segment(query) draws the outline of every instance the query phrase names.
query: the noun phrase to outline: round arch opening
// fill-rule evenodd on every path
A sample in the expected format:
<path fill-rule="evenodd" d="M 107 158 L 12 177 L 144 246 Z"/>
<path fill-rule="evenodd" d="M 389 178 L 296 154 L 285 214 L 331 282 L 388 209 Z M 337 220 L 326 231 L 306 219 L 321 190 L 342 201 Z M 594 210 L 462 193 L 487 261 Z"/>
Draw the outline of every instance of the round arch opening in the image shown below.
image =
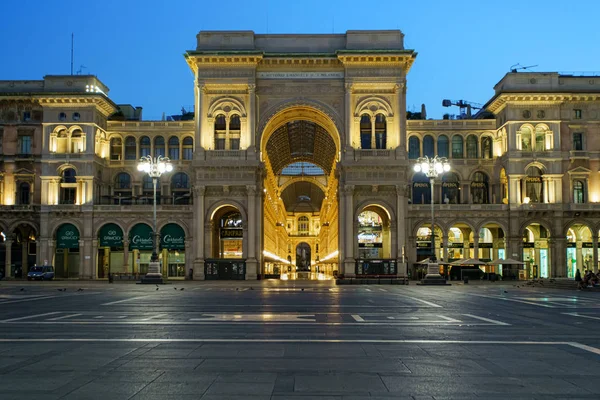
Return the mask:
<path fill-rule="evenodd" d="M 566 276 L 569 278 L 575 278 L 578 270 L 581 276 L 584 276 L 586 270 L 593 270 L 593 246 L 592 231 L 587 225 L 581 224 L 573 224 L 568 228 L 566 236 L 567 241 L 566 246 Z"/>
<path fill-rule="evenodd" d="M 511 278 L 526 279 L 545 278 L 550 277 L 550 254 L 548 241 L 550 237 L 550 231 L 544 225 L 537 223 L 531 223 L 523 230 L 523 250 L 522 259 L 525 264 L 522 268 L 513 267 L 509 275 Z M 506 271 L 503 276 L 507 276 Z"/>

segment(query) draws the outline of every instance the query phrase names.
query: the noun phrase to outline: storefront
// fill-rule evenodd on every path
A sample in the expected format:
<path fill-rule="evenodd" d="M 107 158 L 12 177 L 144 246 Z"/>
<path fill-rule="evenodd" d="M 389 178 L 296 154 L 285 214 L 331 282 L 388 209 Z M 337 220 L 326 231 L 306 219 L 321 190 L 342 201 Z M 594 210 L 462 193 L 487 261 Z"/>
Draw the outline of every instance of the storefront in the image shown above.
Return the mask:
<path fill-rule="evenodd" d="M 359 229 L 358 236 L 359 259 L 379 259 L 383 258 L 383 224 L 382 219 L 379 214 L 373 211 L 363 211 L 358 218 Z"/>
<path fill-rule="evenodd" d="M 60 226 L 56 232 L 56 245 L 54 265 L 55 269 L 55 276 L 58 278 L 78 278 L 80 265 L 79 243 L 80 235 L 78 228 L 71 224 L 67 223 Z"/>
<path fill-rule="evenodd" d="M 109 274 L 132 274 L 132 269 L 133 259 L 131 254 L 128 255 L 129 260 L 125 263 L 124 247 L 123 243 L 124 237 L 122 229 L 116 224 L 110 223 L 103 226 L 100 230 L 98 236 L 99 244 L 97 262 L 97 278 L 108 278 Z"/>
<path fill-rule="evenodd" d="M 161 248 L 161 257 L 163 268 L 163 274 L 171 278 L 185 278 L 185 233 L 182 227 L 174 223 L 170 223 L 162 227 L 160 234 L 161 240 L 160 246 Z"/>
<path fill-rule="evenodd" d="M 133 266 L 133 273 L 146 274 L 148 270 L 149 263 L 152 255 L 153 246 L 152 229 L 149 225 L 143 223 L 139 223 L 130 230 L 129 237 L 129 249 L 132 253 L 132 257 L 134 261 Z"/>

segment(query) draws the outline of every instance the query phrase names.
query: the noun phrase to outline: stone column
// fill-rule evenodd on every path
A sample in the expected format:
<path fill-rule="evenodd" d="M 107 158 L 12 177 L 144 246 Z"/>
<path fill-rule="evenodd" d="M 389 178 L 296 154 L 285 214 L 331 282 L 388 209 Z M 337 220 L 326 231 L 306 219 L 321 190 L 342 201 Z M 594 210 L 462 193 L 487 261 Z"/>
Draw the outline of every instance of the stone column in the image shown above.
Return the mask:
<path fill-rule="evenodd" d="M 399 262 L 406 262 L 406 226 L 407 202 L 405 196 L 405 192 L 404 187 L 400 186 L 396 186 L 396 223 L 396 227 L 397 235 L 396 233 L 397 243 L 397 252 L 396 252 Z"/>
<path fill-rule="evenodd" d="M 23 278 L 24 276 L 25 278 L 28 272 L 28 250 L 29 240 L 27 239 L 22 241 L 22 247 L 21 268 Z"/>
<path fill-rule="evenodd" d="M 249 107 L 247 113 L 247 126 L 249 138 L 248 142 L 247 142 L 250 148 L 255 148 L 256 146 L 255 140 L 256 140 L 255 126 L 256 126 L 255 118 L 256 114 L 256 91 L 255 93 L 256 85 L 254 84 L 248 84 Z"/>
<path fill-rule="evenodd" d="M 52 239 L 48 239 L 47 242 L 48 246 L 47 247 L 46 257 L 43 262 L 45 263 L 46 260 L 48 260 L 48 265 L 53 265 L 55 261 L 55 256 L 56 248 L 55 250 L 56 241 Z M 54 266 L 55 268 L 56 270 L 56 266 Z"/>
<path fill-rule="evenodd" d="M 7 239 L 4 241 L 5 247 L 5 276 L 9 277 L 13 277 L 13 271 L 11 267 L 12 261 L 11 256 L 12 258 L 12 248 L 13 240 L 11 239 Z"/>
<path fill-rule="evenodd" d="M 85 240 L 80 239 L 79 242 L 79 268 L 78 275 L 79 279 L 85 278 L 86 277 L 85 258 L 85 253 L 84 255 L 85 247 Z"/>
<path fill-rule="evenodd" d="M 479 259 L 479 255 L 478 251 L 479 247 L 478 248 L 479 242 L 479 235 L 474 232 L 472 233 L 474 233 L 473 238 L 474 236 L 474 245 L 473 249 L 474 251 L 473 258 L 478 260 Z"/>
<path fill-rule="evenodd" d="M 134 272 L 131 270 L 130 272 L 129 257 L 129 240 L 126 238 L 124 238 L 123 243 L 124 248 L 123 255 L 123 264 L 124 268 L 127 273 Z"/>
<path fill-rule="evenodd" d="M 443 246 L 443 258 L 445 262 L 448 262 L 448 238 L 449 238 L 447 234 L 446 234 L 442 236 Z"/>
<path fill-rule="evenodd" d="M 598 273 L 598 238 L 596 235 L 592 235 L 593 251 L 593 255 L 592 253 L 593 259 L 593 269 L 594 273 Z"/>
<path fill-rule="evenodd" d="M 376 145 L 375 128 L 375 122 L 376 118 L 375 116 L 371 116 L 370 120 L 371 124 L 371 149 L 376 149 Z"/>
<path fill-rule="evenodd" d="M 567 270 L 566 263 L 566 238 L 554 237 L 548 240 L 548 246 L 550 249 L 550 258 L 549 263 L 551 267 L 551 277 L 567 277 L 566 270 Z"/>
<path fill-rule="evenodd" d="M 261 234 L 256 216 L 257 197 L 260 197 L 257 194 L 256 186 L 252 185 L 246 185 L 247 195 L 247 200 L 248 208 L 247 206 L 248 221 L 247 226 L 248 246 L 246 264 L 246 279 L 251 280 L 256 279 L 258 265 L 256 243 L 257 245 L 257 236 Z"/>
<path fill-rule="evenodd" d="M 91 269 L 89 278 L 92 279 L 97 279 L 98 277 L 98 253 L 99 241 L 96 239 L 92 239 L 92 251 L 90 263 L 91 265 Z"/>
<path fill-rule="evenodd" d="M 344 188 L 344 214 L 339 216 L 341 221 L 342 219 L 345 223 L 343 228 L 345 245 L 344 246 L 345 254 L 343 255 L 344 269 L 346 276 L 355 276 L 354 239 L 354 230 L 353 203 L 354 185 L 346 185 Z"/>
<path fill-rule="evenodd" d="M 346 142 L 346 147 L 352 146 L 352 125 L 353 117 L 351 97 L 352 91 L 352 84 L 346 82 L 345 87 L 345 113 L 344 120 L 345 118 Z"/>
<path fill-rule="evenodd" d="M 406 124 L 406 83 L 400 83 L 397 88 L 397 114 L 395 120 L 398 125 L 399 133 L 398 132 L 399 140 L 399 149 L 403 155 L 406 151 L 406 135 L 407 131 Z"/>
<path fill-rule="evenodd" d="M 205 186 L 198 186 L 194 188 L 194 223 L 193 227 L 194 231 L 193 238 L 195 245 L 190 247 L 190 255 L 193 255 L 192 251 L 195 250 L 195 256 L 193 264 L 193 280 L 204 280 L 204 262 L 205 256 L 204 249 L 204 245 L 206 238 L 204 234 L 205 222 Z M 189 271 L 186 271 L 186 275 L 189 279 Z M 186 260 L 188 258 L 186 253 Z M 188 248 L 186 245 L 186 251 Z"/>
<path fill-rule="evenodd" d="M 185 280 L 189 280 L 190 278 L 190 270 L 194 271 L 193 270 L 194 260 L 188 255 L 193 254 L 195 250 L 194 245 L 194 240 L 192 239 L 186 238 L 185 241 L 185 271 L 184 269 Z M 201 246 L 201 243 L 197 244 Z"/>
<path fill-rule="evenodd" d="M 204 116 L 203 113 L 203 103 L 204 87 L 204 83 L 198 80 L 195 86 L 195 100 L 196 98 L 195 107 L 195 126 L 196 136 L 194 145 L 195 149 L 195 154 L 198 154 L 200 150 L 204 147 L 204 143 L 205 139 L 201 129 L 203 128 L 202 124 Z"/>

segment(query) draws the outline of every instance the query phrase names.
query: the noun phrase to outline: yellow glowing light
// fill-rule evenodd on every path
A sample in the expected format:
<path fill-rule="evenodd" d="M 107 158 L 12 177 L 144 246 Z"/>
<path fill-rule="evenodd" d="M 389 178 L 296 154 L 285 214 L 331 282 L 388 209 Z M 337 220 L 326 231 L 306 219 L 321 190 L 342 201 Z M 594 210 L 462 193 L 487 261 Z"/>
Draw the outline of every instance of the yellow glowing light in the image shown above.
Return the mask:
<path fill-rule="evenodd" d="M 592 202 L 597 203 L 598 201 L 598 195 L 594 194 L 592 197 Z"/>
<path fill-rule="evenodd" d="M 524 204 L 528 204 L 530 203 L 530 199 L 529 197 L 525 197 L 523 201 Z"/>

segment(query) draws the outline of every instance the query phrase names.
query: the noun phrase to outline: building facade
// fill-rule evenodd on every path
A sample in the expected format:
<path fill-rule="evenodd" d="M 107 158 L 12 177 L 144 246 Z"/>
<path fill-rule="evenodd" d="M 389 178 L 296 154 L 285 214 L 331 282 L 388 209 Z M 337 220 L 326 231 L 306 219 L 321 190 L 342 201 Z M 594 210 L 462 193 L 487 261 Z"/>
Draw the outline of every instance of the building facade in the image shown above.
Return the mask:
<path fill-rule="evenodd" d="M 515 258 L 527 263 L 519 270 L 487 270 L 517 277 L 574 277 L 576 269 L 597 269 L 600 222 L 600 77 L 510 72 L 495 86 L 495 95 L 474 118 L 433 120 L 406 111 L 407 76 L 417 54 L 404 48 L 401 31 L 357 31 L 328 35 L 259 35 L 249 31 L 198 33 L 197 48 L 184 56 L 194 75 L 195 111 L 163 121 L 143 121 L 141 109 L 111 102 L 108 88 L 94 76 L 47 76 L 41 81 L 0 81 L 0 256 L 8 276 L 23 276 L 32 265 L 54 264 L 58 278 L 106 279 L 109 273 L 133 277 L 146 272 L 152 248 L 152 180 L 136 170 L 140 156 L 169 156 L 175 169 L 160 178 L 157 195 L 162 273 L 171 278 L 216 279 L 254 279 L 265 277 L 321 279 L 335 275 L 401 275 L 411 272 L 418 261 L 431 256 L 430 182 L 412 169 L 417 157 L 447 156 L 452 168 L 434 183 L 436 256 L 445 260 Z"/>

